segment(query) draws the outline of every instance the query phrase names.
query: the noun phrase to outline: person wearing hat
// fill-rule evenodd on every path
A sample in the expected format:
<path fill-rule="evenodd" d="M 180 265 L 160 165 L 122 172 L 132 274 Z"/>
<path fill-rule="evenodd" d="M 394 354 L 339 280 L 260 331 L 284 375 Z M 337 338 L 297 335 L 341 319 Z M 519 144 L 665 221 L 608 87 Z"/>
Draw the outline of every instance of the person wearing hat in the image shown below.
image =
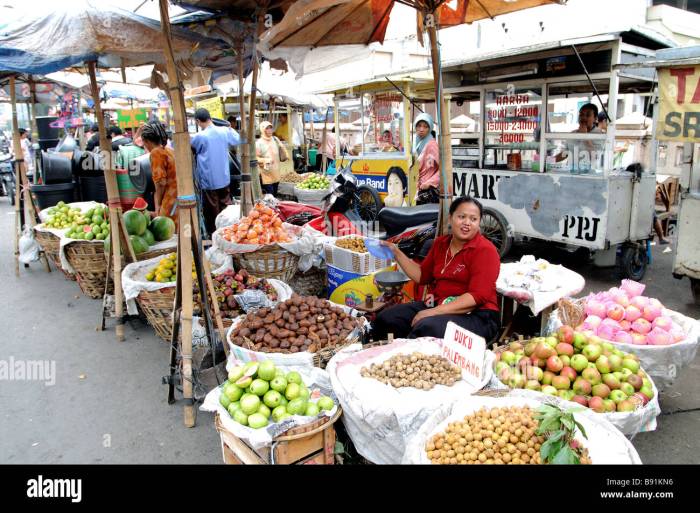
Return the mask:
<path fill-rule="evenodd" d="M 264 194 L 272 194 L 276 197 L 281 176 L 280 167 L 282 161 L 286 161 L 289 157 L 284 146 L 280 142 L 278 138 L 273 135 L 272 123 L 264 120 L 260 125 L 260 130 L 261 136 L 256 142 L 256 154 L 258 161 L 261 165 L 261 174 L 262 190 Z"/>
<path fill-rule="evenodd" d="M 416 134 L 414 144 L 414 151 L 417 156 L 419 168 L 419 172 L 416 197 L 416 205 L 434 203 L 439 203 L 439 187 L 440 169 L 439 160 L 440 158 L 439 147 L 433 134 L 434 128 L 434 122 L 431 116 L 427 113 L 423 113 L 416 118 L 414 125 Z"/>

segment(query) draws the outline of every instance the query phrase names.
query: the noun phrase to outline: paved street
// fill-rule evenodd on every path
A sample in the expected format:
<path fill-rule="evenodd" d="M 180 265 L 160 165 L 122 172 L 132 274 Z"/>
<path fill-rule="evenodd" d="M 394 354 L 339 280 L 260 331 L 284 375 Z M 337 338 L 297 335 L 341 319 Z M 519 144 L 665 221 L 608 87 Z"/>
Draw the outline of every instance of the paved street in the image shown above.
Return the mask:
<path fill-rule="evenodd" d="M 0 360 L 54 360 L 56 367 L 55 386 L 45 386 L 43 382 L 5 381 L 0 385 L 0 463 L 221 463 L 219 438 L 214 428 L 212 416 L 200 411 L 196 428 L 183 428 L 181 405 L 169 406 L 166 401 L 167 388 L 161 384 L 161 377 L 167 373 L 168 347 L 157 338 L 150 327 L 136 322 L 126 326 L 126 342 L 116 343 L 112 327 L 104 332 L 95 331 L 100 319 L 100 302 L 83 296 L 75 283 L 66 280 L 60 272 L 46 273 L 38 262 L 21 271 L 21 279 L 14 276 L 12 231 L 14 224 L 14 214 L 6 198 L 0 198 L 0 231 L 4 236 L 0 245 L 0 303 L 4 309 Z M 657 431 L 638 435 L 633 441 L 644 463 L 697 463 L 700 459 L 700 440 L 696 434 L 700 419 L 699 385 L 696 378 L 700 363 L 696 358 L 694 365 L 686 368 L 675 386 L 661 396 L 662 411 Z M 700 317 L 700 309 L 693 306 L 688 282 L 673 280 L 670 270 L 672 255 L 656 245 L 653 249 L 654 262 L 646 276 L 647 294 L 658 298 L 668 307 L 696 318 Z M 540 246 L 537 255 L 556 263 L 562 263 L 584 275 L 587 281 L 586 292 L 599 290 L 618 284 L 614 271 L 594 269 L 590 265 L 577 263 L 567 254 Z M 510 259 L 517 258 L 528 248 L 518 247 Z"/>

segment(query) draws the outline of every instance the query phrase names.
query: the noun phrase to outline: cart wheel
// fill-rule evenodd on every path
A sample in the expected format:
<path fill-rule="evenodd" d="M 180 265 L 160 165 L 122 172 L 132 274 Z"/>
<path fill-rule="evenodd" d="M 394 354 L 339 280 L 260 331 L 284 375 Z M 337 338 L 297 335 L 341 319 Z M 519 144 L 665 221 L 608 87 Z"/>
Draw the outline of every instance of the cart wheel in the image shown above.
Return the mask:
<path fill-rule="evenodd" d="M 358 187 L 354 203 L 354 209 L 358 216 L 364 221 L 369 222 L 373 222 L 377 220 L 378 214 L 383 205 L 382 201 L 377 191 L 374 188 L 364 185 Z"/>
<path fill-rule="evenodd" d="M 497 249 L 501 258 L 507 254 L 512 245 L 513 237 L 508 234 L 508 224 L 504 216 L 497 211 L 490 208 L 484 208 L 482 214 L 480 226 L 481 232 L 486 238 L 492 242 Z"/>
<path fill-rule="evenodd" d="M 648 263 L 648 258 L 645 244 L 634 244 L 632 245 L 626 245 L 622 248 L 622 252 L 620 256 L 619 267 L 619 272 L 621 277 L 630 279 L 636 281 L 642 280 L 646 271 Z"/>
<path fill-rule="evenodd" d="M 690 278 L 691 286 L 691 292 L 696 305 L 700 306 L 700 279 Z"/>

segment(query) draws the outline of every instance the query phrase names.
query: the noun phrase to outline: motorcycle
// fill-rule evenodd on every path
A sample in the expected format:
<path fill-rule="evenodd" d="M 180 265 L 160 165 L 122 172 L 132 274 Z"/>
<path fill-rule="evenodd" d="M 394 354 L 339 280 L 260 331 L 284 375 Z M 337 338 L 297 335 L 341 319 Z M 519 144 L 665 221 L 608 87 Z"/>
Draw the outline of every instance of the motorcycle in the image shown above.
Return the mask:
<path fill-rule="evenodd" d="M 4 155 L 0 156 L 0 196 L 8 196 L 10 199 L 11 205 L 15 205 L 15 173 L 14 173 L 12 156 L 9 153 Z"/>
<path fill-rule="evenodd" d="M 432 245 L 437 232 L 437 225 L 440 209 L 439 204 L 428 204 L 410 207 L 382 207 L 382 202 L 375 188 L 359 184 L 357 179 L 349 166 L 339 169 L 333 180 L 330 193 L 325 199 L 324 215 L 310 223 L 313 227 L 333 236 L 356 235 L 368 236 L 394 243 L 411 259 L 421 260 L 426 257 Z M 500 213 L 490 208 L 483 208 L 481 223 L 481 233 L 495 245 L 501 257 L 507 252 L 511 244 L 511 239 L 506 228 L 507 224 Z M 325 231 L 323 226 L 324 221 L 328 223 Z"/>

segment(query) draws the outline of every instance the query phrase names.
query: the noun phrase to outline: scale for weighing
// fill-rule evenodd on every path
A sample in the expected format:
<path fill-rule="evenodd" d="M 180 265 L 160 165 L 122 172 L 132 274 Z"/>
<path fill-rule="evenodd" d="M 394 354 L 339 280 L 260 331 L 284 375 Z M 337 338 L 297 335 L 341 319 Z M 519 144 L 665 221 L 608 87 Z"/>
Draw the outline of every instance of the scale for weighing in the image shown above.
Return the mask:
<path fill-rule="evenodd" d="M 378 289 L 382 294 L 378 299 L 378 301 L 388 306 L 403 303 L 405 294 L 402 289 L 410 280 L 402 271 L 384 271 L 376 274 L 374 280 Z"/>

